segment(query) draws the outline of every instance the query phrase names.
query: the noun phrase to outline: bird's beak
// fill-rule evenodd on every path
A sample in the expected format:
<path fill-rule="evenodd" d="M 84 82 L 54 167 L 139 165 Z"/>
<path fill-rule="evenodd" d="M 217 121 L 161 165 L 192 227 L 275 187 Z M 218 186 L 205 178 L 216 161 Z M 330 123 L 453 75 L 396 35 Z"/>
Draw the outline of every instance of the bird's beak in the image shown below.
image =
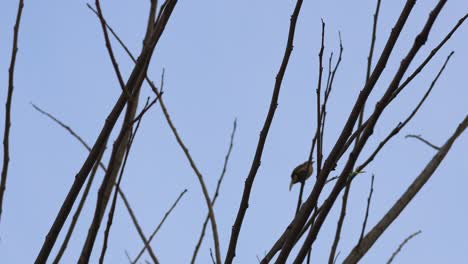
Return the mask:
<path fill-rule="evenodd" d="M 289 191 L 291 191 L 293 184 L 293 180 L 291 180 L 289 188 Z"/>

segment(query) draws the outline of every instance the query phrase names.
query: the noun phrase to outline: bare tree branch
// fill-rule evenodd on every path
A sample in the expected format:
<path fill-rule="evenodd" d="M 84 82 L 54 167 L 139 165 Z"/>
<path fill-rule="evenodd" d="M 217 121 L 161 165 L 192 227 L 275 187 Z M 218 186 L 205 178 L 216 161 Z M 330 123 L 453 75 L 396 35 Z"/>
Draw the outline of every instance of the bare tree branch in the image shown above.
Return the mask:
<path fill-rule="evenodd" d="M 436 150 L 440 150 L 440 147 L 437 146 L 433 144 L 427 140 L 421 137 L 423 136 L 420 135 L 409 134 L 404 137 L 406 138 L 415 138 L 419 140 L 429 146 Z"/>
<path fill-rule="evenodd" d="M 123 89 L 125 89 L 125 83 L 122 76 L 117 62 L 114 55 L 111 44 L 105 24 L 105 20 L 103 16 L 99 0 L 96 0 L 95 3 L 97 11 L 97 14 L 99 18 L 103 33 L 105 41 L 106 48 L 108 52 L 110 58 L 116 75 L 118 79 L 118 81 L 123 92 L 127 93 L 127 96 L 131 96 L 129 92 Z M 89 4 L 86 5 L 90 6 Z"/>
<path fill-rule="evenodd" d="M 317 177 L 316 183 L 311 193 L 297 215 L 285 231 L 287 237 L 280 255 L 277 260 L 277 263 L 284 263 L 293 247 L 299 233 L 306 222 L 308 217 L 317 204 L 318 199 L 329 174 L 335 167 L 337 161 L 340 156 L 343 145 L 349 137 L 362 108 L 386 65 L 395 44 L 410 13 L 415 4 L 415 0 L 408 0 L 401 14 L 392 31 L 379 60 L 370 77 L 361 91 L 339 137 L 325 162 L 321 172 Z M 349 167 L 344 173 L 348 175 L 352 167 Z"/>
<path fill-rule="evenodd" d="M 396 251 L 395 251 L 387 262 L 387 264 L 388 264 L 392 263 L 394 259 L 399 253 L 405 245 L 410 240 L 421 233 L 422 231 L 420 230 L 416 232 L 407 237 L 399 246 Z"/>
<path fill-rule="evenodd" d="M 19 30 L 21 18 L 22 13 L 24 5 L 24 0 L 19 0 L 18 5 L 18 9 L 16 17 L 16 21 L 14 26 L 13 35 L 13 40 L 11 58 L 9 69 L 8 82 L 8 86 L 7 97 L 5 107 L 5 122 L 4 126 L 3 149 L 3 159 L 1 176 L 0 185 L 0 219 L 3 211 L 3 202 L 6 186 L 10 156 L 9 145 L 9 139 L 11 123 L 11 110 L 12 98 L 14 90 L 14 76 L 18 46 Z"/>
<path fill-rule="evenodd" d="M 53 262 L 55 264 L 59 264 L 62 257 L 67 247 L 72 235 L 87 198 L 93 182 L 95 175 L 96 174 L 103 155 L 105 151 L 103 151 L 97 161 L 92 170 L 89 178 L 85 188 L 82 195 L 81 199 L 73 216 L 69 227 L 65 237 L 59 250 Z M 38 111 L 42 111 L 34 105 L 33 105 Z M 49 117 L 53 118 L 52 116 Z"/>
<path fill-rule="evenodd" d="M 68 216 L 79 193 L 90 171 L 95 163 L 116 123 L 123 110 L 128 100 L 128 96 L 122 93 L 107 118 L 105 123 L 88 156 L 74 179 L 75 179 L 55 219 L 53 224 L 48 233 L 35 262 L 37 264 L 45 263 Z M 132 92 L 140 88 L 152 55 L 155 48 L 175 7 L 177 0 L 168 0 L 168 4 L 166 5 L 164 14 L 162 14 L 151 35 L 150 41 L 151 45 L 145 46 L 142 50 L 134 68 L 126 84 L 126 91 Z"/>
<path fill-rule="evenodd" d="M 244 189 L 236 219 L 233 225 L 228 248 L 224 264 L 231 264 L 234 258 L 238 239 L 243 221 L 248 207 L 251 191 L 255 177 L 260 166 L 263 150 L 276 109 L 281 88 L 282 81 L 285 74 L 289 59 L 293 49 L 293 43 L 297 20 L 303 1 L 301 0 L 297 0 L 295 8 L 291 17 L 287 43 L 281 66 L 277 74 L 272 97 L 267 116 L 263 126 L 257 146 L 254 158 L 248 175 L 245 181 Z"/>
<path fill-rule="evenodd" d="M 453 134 L 440 149 L 408 188 L 385 215 L 381 219 L 365 236 L 359 245 L 355 246 L 343 262 L 345 264 L 357 263 L 361 258 L 372 246 L 383 233 L 405 208 L 422 188 L 431 177 L 449 151 L 455 141 L 464 131 L 468 126 L 468 115 L 464 119 L 459 125 Z"/>
<path fill-rule="evenodd" d="M 195 172 L 198 178 L 202 188 L 203 194 L 209 210 L 210 214 L 210 220 L 214 239 L 216 256 L 219 257 L 219 263 L 221 263 L 221 256 L 219 248 L 219 241 L 217 227 L 215 218 L 214 213 L 212 209 L 210 199 L 202 175 L 199 171 L 194 162 L 185 145 L 181 139 L 177 130 L 173 124 L 167 109 L 162 98 L 159 101 L 160 104 L 167 122 L 175 136 L 177 141 L 184 152 L 192 168 Z M 106 25 L 110 30 L 111 32 L 134 62 L 137 62 L 134 57 L 126 46 L 124 42 L 118 37 L 114 30 L 113 31 L 107 23 Z M 145 78 L 148 83 L 153 91 L 158 97 L 161 93 L 150 79 L 145 75 Z M 158 17 L 156 20 L 156 25 L 160 21 L 161 15 L 167 8 L 167 3 L 169 2 L 164 2 L 160 9 Z"/>
<path fill-rule="evenodd" d="M 392 97 L 391 101 L 393 101 L 400 92 L 420 73 L 431 59 L 432 59 L 451 37 L 455 32 L 463 23 L 468 17 L 468 14 L 464 15 L 452 29 L 436 47 L 432 49 L 428 56 L 425 59 L 417 68 L 398 88 Z M 359 127 L 356 130 L 349 138 L 344 146 L 341 150 L 340 157 L 345 153 L 351 144 L 355 139 L 359 133 L 360 133 L 364 130 L 368 123 L 369 119 L 368 119 Z"/>
<path fill-rule="evenodd" d="M 227 166 L 229 159 L 233 146 L 234 138 L 237 126 L 237 120 L 238 119 L 234 120 L 233 129 L 231 134 L 229 147 L 227 153 L 225 157 L 223 168 L 220 176 L 218 180 L 214 195 L 213 194 L 212 202 L 211 202 L 213 207 L 219 194 L 220 187 L 227 169 Z M 199 238 L 192 256 L 191 263 L 194 264 L 200 247 L 204 237 L 206 228 L 209 220 L 209 213 L 208 213 L 203 224 L 201 233 Z"/>
<path fill-rule="evenodd" d="M 365 215 L 362 226 L 361 234 L 359 240 L 358 244 L 359 243 L 361 242 L 365 232 L 366 227 L 369 214 L 369 212 L 372 196 L 374 189 L 373 190 L 374 184 L 374 174 L 372 174 L 371 181 L 370 189 L 369 194 L 367 201 L 367 203 Z"/>
<path fill-rule="evenodd" d="M 351 152 L 349 158 L 344 167 L 341 174 L 329 196 L 324 203 L 322 209 L 308 235 L 294 263 L 301 263 L 305 256 L 306 252 L 315 240 L 328 214 L 342 189 L 346 185 L 347 179 L 368 139 L 373 133 L 374 128 L 379 118 L 390 101 L 393 94 L 410 64 L 420 49 L 426 42 L 430 31 L 435 21 L 447 0 L 440 0 L 431 12 L 422 30 L 416 37 L 412 47 L 402 61 L 385 93 L 377 103 L 374 111 L 369 120 L 369 123 L 363 132 L 362 137 Z M 280 260 L 285 260 L 294 244 L 286 242 L 282 252 L 283 258 Z M 352 109 L 357 111 L 355 117 L 356 119 L 361 107 Z M 367 87 L 371 82 L 373 73 L 366 85 Z M 338 152 L 341 145 L 336 148 L 336 154 L 340 153 Z M 341 143 L 345 143 L 345 138 Z M 411 4 L 410 0 L 406 3 Z M 351 131 L 349 130 L 348 137 Z M 324 181 L 323 179 L 317 179 L 319 180 Z M 285 252 L 285 245 L 287 249 Z"/>
<path fill-rule="evenodd" d="M 164 223 L 167 218 L 183 196 L 187 191 L 187 189 L 181 192 L 181 193 L 177 198 L 173 204 L 165 214 L 161 221 L 153 232 L 145 243 L 144 247 L 141 250 L 133 262 L 131 262 L 135 264 L 143 254 L 146 249 L 150 247 L 149 244 L 150 246 L 151 241 L 160 229 Z"/>
<path fill-rule="evenodd" d="M 114 194 L 111 206 L 108 216 L 108 220 L 104 235 L 104 240 L 99 261 L 100 264 L 104 264 L 104 259 L 107 247 L 110 230 L 113 220 L 117 199 L 118 190 L 120 189 L 121 180 L 125 170 L 128 158 L 132 145 L 141 123 L 141 117 L 138 121 L 134 130 L 130 135 L 129 140 L 127 144 L 123 162 L 117 182 L 115 188 Z M 150 256 L 155 264 L 160 264 L 156 256 L 152 250 L 149 251 Z M 145 109 L 148 107 L 149 101 L 149 97 L 144 108 Z"/>
<path fill-rule="evenodd" d="M 378 146 L 370 156 L 362 164 L 357 167 L 356 171 L 362 171 L 375 157 L 388 141 L 393 137 L 400 132 L 402 128 L 404 128 L 415 115 L 423 104 L 431 92 L 435 85 L 437 81 L 445 69 L 446 66 L 454 52 L 452 51 L 448 56 L 443 65 L 434 79 L 431 83 L 428 89 L 418 104 L 408 117 L 404 121 L 399 123 L 389 134 Z"/>
<path fill-rule="evenodd" d="M 337 228 L 335 234 L 334 240 L 330 252 L 328 264 L 333 264 L 335 261 L 338 255 L 336 252 L 340 240 L 342 228 L 344 221 L 346 213 L 348 199 L 351 187 L 351 181 L 349 181 L 345 189 L 342 200 L 342 205 L 339 218 L 337 222 Z"/>
<path fill-rule="evenodd" d="M 59 262 L 66 248 L 79 216 L 81 212 L 81 208 L 85 201 L 86 200 L 88 191 L 86 191 L 91 185 L 92 180 L 88 180 L 88 183 L 86 187 L 83 195 L 77 210 L 74 215 L 70 226 L 66 236 L 58 253 L 54 261 L 54 264 Z M 87 143 L 69 126 L 64 123 L 49 113 L 35 105 L 36 104 L 30 103 L 37 111 L 51 119 L 59 125 L 66 130 L 75 138 L 89 151 L 91 151 L 91 149 Z M 126 197 L 120 186 L 116 186 L 118 193 L 123 201 L 126 208 L 138 233 L 144 244 L 146 244 L 147 239 L 146 238 Z M 107 170 L 105 165 L 98 159 L 97 163 L 105 173 Z M 153 250 L 150 245 L 147 249 L 150 251 L 150 255 L 155 255 Z M 90 179 L 94 178 L 95 171 L 93 167 L 93 171 L 91 173 Z"/>

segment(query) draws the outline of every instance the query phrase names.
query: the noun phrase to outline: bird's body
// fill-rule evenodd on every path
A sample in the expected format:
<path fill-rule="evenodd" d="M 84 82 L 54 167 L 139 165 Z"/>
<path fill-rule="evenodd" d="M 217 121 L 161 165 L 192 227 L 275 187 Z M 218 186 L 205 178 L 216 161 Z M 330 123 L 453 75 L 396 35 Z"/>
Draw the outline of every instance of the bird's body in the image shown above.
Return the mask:
<path fill-rule="evenodd" d="M 300 182 L 304 182 L 312 175 L 313 171 L 313 161 L 309 162 L 307 161 L 297 166 L 292 172 L 291 176 L 290 191 L 294 184 Z"/>

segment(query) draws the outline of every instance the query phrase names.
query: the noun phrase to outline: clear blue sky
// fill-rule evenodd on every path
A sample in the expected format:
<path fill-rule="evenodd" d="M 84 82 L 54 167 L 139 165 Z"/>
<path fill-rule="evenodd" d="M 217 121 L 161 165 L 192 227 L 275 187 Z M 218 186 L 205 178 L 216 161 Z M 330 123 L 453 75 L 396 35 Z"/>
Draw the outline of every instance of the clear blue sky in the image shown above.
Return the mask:
<path fill-rule="evenodd" d="M 119 93 L 120 89 L 105 48 L 100 25 L 83 1 L 26 1 L 21 26 L 12 114 L 10 172 L 0 230 L 0 258 L 2 263 L 32 263 L 66 194 L 87 153 L 69 134 L 33 109 L 29 103 L 34 102 L 68 123 L 90 143 L 94 141 Z M 221 169 L 233 120 L 238 117 L 238 130 L 232 157 L 215 211 L 218 222 L 222 252 L 224 257 L 243 187 L 269 103 L 276 73 L 283 55 L 289 21 L 295 1 L 180 1 L 157 48 L 148 74 L 159 83 L 162 67 L 166 69 L 165 101 L 176 125 L 207 182 L 212 194 Z M 329 107 L 324 150 L 328 153 L 363 83 L 375 1 L 305 1 L 299 18 L 293 54 L 285 77 L 277 111 L 267 142 L 240 237 L 235 263 L 257 263 L 256 256 L 262 257 L 286 226 L 294 212 L 298 189 L 288 190 L 291 169 L 307 158 L 311 135 L 315 129 L 315 96 L 320 38 L 320 18 L 326 21 L 326 57 L 332 51 L 338 52 L 338 30 L 342 32 L 344 54 Z M 362 158 L 401 120 L 405 118 L 423 94 L 450 51 L 455 50 L 455 54 L 427 102 L 409 125 L 391 141 L 354 185 L 339 251 L 345 256 L 358 239 L 372 172 L 376 175 L 374 196 L 369 217 L 369 227 L 374 225 L 432 157 L 435 151 L 416 141 L 404 139 L 405 133 L 421 134 L 436 144 L 442 144 L 468 112 L 467 61 L 468 28 L 465 24 L 453 37 L 421 74 L 383 116 Z M 146 234 L 153 230 L 178 194 L 187 187 L 188 192 L 151 244 L 162 263 L 185 263 L 189 261 L 207 211 L 198 182 L 163 118 L 160 108 L 156 106 L 145 118 L 134 145 L 122 185 Z M 397 263 L 459 263 L 465 259 L 468 248 L 468 214 L 466 210 L 468 175 L 467 151 L 468 137 L 463 134 L 432 178 L 399 218 L 376 243 L 361 263 L 383 263 L 405 237 L 420 229 L 423 233 L 410 242 L 397 259 Z M 141 49 L 149 1 L 120 1 L 102 2 L 105 17 L 135 54 Z M 372 105 L 387 86 L 389 80 L 437 0 L 419 1 L 411 15 L 381 80 L 371 98 Z M 134 257 L 142 245 L 127 213 L 119 200 L 106 259 L 108 263 L 127 263 L 124 250 Z M 0 97 L 3 105 L 7 84 L 7 75 L 17 1 L 9 0 L 0 2 Z M 437 21 L 427 44 L 417 56 L 418 63 L 468 10 L 467 0 L 448 1 Z M 97 190 L 96 184 L 64 258 L 62 263 L 74 263 L 77 259 L 92 216 Z M 379 54 L 403 5 L 403 0 L 383 0 L 375 54 Z M 314 248 L 313 259 L 323 264 L 328 257 L 336 223 L 333 219 L 325 225 Z M 199 263 L 210 263 L 209 248 L 213 247 L 210 229 L 199 254 Z M 118 62 L 127 77 L 133 64 L 114 42 Z M 101 234 L 91 257 L 95 263 L 102 244 Z M 339 201 L 329 217 L 336 220 Z M 143 97 L 152 94 L 145 85 Z"/>

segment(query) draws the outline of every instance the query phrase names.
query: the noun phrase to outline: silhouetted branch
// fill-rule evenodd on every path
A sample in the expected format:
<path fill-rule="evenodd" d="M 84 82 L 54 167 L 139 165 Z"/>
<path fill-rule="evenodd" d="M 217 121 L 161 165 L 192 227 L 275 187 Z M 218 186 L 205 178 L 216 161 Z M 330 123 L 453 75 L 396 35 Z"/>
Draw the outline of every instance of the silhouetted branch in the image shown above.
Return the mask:
<path fill-rule="evenodd" d="M 362 257 L 372 246 L 383 233 L 400 214 L 422 188 L 431 177 L 449 151 L 455 141 L 464 131 L 468 126 L 468 115 L 464 119 L 459 125 L 454 133 L 434 156 L 419 175 L 415 179 L 405 192 L 402 195 L 394 204 L 391 208 L 371 230 L 365 235 L 360 244 L 354 247 L 343 263 L 346 264 L 357 263 Z"/>
<path fill-rule="evenodd" d="M 124 92 L 122 93 L 109 114 L 104 125 L 89 154 L 79 171 L 76 175 L 73 183 L 55 219 L 53 224 L 48 233 L 35 262 L 37 264 L 45 263 L 68 216 L 78 195 L 82 188 L 90 171 L 95 163 L 116 123 L 129 99 Z M 162 14 L 151 35 L 150 40 L 151 45 L 144 46 L 142 50 L 127 82 L 125 91 L 131 93 L 141 87 L 144 75 L 146 77 L 146 72 L 154 50 L 162 34 L 178 0 L 169 0 Z"/>
<path fill-rule="evenodd" d="M 104 259 L 107 247 L 110 230 L 113 220 L 117 199 L 118 190 L 120 189 L 120 185 L 126 166 L 128 158 L 132 145 L 141 123 L 142 119 L 140 118 L 137 123 L 135 128 L 130 135 L 129 140 L 127 144 L 123 162 L 117 182 L 112 202 L 111 207 L 108 214 L 108 219 L 106 227 L 104 234 L 104 240 L 99 261 L 100 264 L 104 264 Z M 158 264 L 159 262 L 156 256 L 152 250 L 149 250 L 150 256 L 155 264 Z M 148 107 L 149 101 L 149 97 L 144 108 L 145 109 Z"/>
<path fill-rule="evenodd" d="M 287 237 L 280 255 L 277 260 L 277 263 L 285 263 L 294 245 L 297 238 L 313 209 L 316 207 L 318 199 L 322 191 L 329 174 L 335 167 L 337 162 L 340 157 L 343 146 L 351 134 L 352 130 L 363 107 L 385 67 L 396 42 L 409 15 L 415 4 L 415 0 L 408 0 L 395 25 L 376 65 L 369 79 L 362 89 L 344 126 L 342 131 L 324 164 L 321 172 L 317 177 L 316 183 L 311 193 L 301 208 L 299 212 L 290 224 L 285 231 Z M 346 177 L 350 172 L 352 167 L 347 167 L 340 177 Z M 341 185 L 345 179 L 339 180 Z"/>
<path fill-rule="evenodd" d="M 260 166 L 263 150 L 266 140 L 276 109 L 282 83 L 293 47 L 293 43 L 297 20 L 302 4 L 303 0 L 297 0 L 295 8 L 291 17 L 287 43 L 283 59 L 279 70 L 277 74 L 272 97 L 267 116 L 260 135 L 255 154 L 249 173 L 245 181 L 244 189 L 236 219 L 233 225 L 228 248 L 224 264 L 231 264 L 234 258 L 238 239 L 243 221 L 247 210 L 252 187 L 255 177 Z"/>
<path fill-rule="evenodd" d="M 404 74 L 420 49 L 426 42 L 430 31 L 436 19 L 446 2 L 446 0 L 440 0 L 431 12 L 422 30 L 416 37 L 412 47 L 402 61 L 391 82 L 384 94 L 375 106 L 374 111 L 371 116 L 368 124 L 363 132 L 359 141 L 351 152 L 349 158 L 344 166 L 342 172 L 333 189 L 324 203 L 321 212 L 318 216 L 294 262 L 296 264 L 302 262 L 309 248 L 315 240 L 326 218 L 339 194 L 346 184 L 348 178 L 363 148 L 372 134 L 376 124 L 384 110 L 388 105 Z M 286 242 L 280 255 L 281 261 L 285 261 L 294 244 Z M 330 155 L 339 154 L 340 149 L 346 141 L 346 139 L 341 140 L 341 135 L 339 141 L 339 146 L 335 146 Z M 361 107 L 353 108 L 351 116 L 355 116 L 353 126 Z M 370 85 L 376 70 L 380 62 L 380 59 L 375 69 L 365 86 Z M 414 5 L 414 1 L 408 0 L 407 5 Z M 357 101 L 359 102 L 364 90 L 364 87 Z M 352 128 L 350 128 L 346 133 L 349 137 Z M 310 198 L 315 198 L 313 190 Z M 316 181 L 326 181 L 320 178 Z M 305 211 L 309 207 L 304 205 Z M 316 202 L 316 199 L 312 200 L 310 202 Z M 293 232 L 296 229 L 292 228 Z"/>
<path fill-rule="evenodd" d="M 366 227 L 369 214 L 369 211 L 372 197 L 374 184 L 374 174 L 372 174 L 371 181 L 370 189 L 369 194 L 367 201 L 367 203 L 365 215 L 362 226 L 361 234 L 359 240 L 358 244 L 359 243 L 361 242 L 365 232 Z"/>
<path fill-rule="evenodd" d="M 103 33 L 105 41 L 106 48 L 108 52 L 110 58 L 116 75 L 118 79 L 118 81 L 123 92 L 127 93 L 128 97 L 131 94 L 127 92 L 129 91 L 124 90 L 125 88 L 125 83 L 122 76 L 117 62 L 114 55 L 110 40 L 108 35 L 107 28 L 105 25 L 105 20 L 103 16 L 102 11 L 99 0 L 95 0 L 95 3 L 97 11 L 98 18 L 99 18 Z M 87 5 L 90 7 L 89 3 Z"/>
<path fill-rule="evenodd" d="M 387 262 L 387 264 L 390 264 L 399 253 L 405 245 L 410 240 L 421 233 L 422 231 L 420 230 L 416 232 L 407 237 L 399 246 L 396 251 L 395 251 Z"/>
<path fill-rule="evenodd" d="M 149 248 L 151 241 L 160 229 L 164 223 L 167 218 L 183 196 L 187 191 L 187 189 L 181 192 L 181 193 L 177 198 L 173 204 L 165 214 L 161 221 L 153 232 L 148 239 L 144 246 L 139 253 L 133 262 L 131 262 L 135 264 L 143 254 L 146 249 Z"/>
<path fill-rule="evenodd" d="M 87 143 L 69 126 L 64 123 L 49 113 L 35 105 L 36 104 L 30 103 L 37 111 L 51 119 L 59 125 L 66 130 L 76 139 L 89 151 L 91 151 L 91 149 Z M 87 195 L 84 195 L 81 200 L 77 210 L 74 215 L 70 226 L 66 236 L 57 256 L 53 263 L 59 263 L 61 257 L 67 245 L 72 233 L 77 220 L 79 216 L 81 211 L 80 206 L 86 199 Z M 124 193 L 119 186 L 116 187 L 120 196 L 123 201 L 126 208 L 139 235 L 145 245 L 147 240 L 143 232 L 141 227 L 138 222 L 134 213 Z M 101 167 L 101 168 L 105 173 L 107 170 L 105 166 L 101 161 L 99 157 L 97 164 Z M 84 192 L 84 194 L 90 192 L 85 190 L 91 187 L 88 179 L 88 183 Z M 155 255 L 153 250 L 152 250 L 151 246 L 148 246 L 148 250 L 150 251 L 150 255 Z M 93 168 L 90 178 L 94 176 L 95 172 Z"/>
<path fill-rule="evenodd" d="M 337 248 L 340 240 L 342 228 L 344 221 L 346 213 L 348 199 L 351 187 L 351 180 L 346 186 L 345 191 L 343 195 L 342 201 L 342 205 L 339 218 L 337 222 L 337 228 L 335 234 L 334 240 L 330 251 L 329 258 L 329 264 L 333 264 L 338 256 L 336 253 Z"/>
<path fill-rule="evenodd" d="M 379 152 L 389 140 L 401 131 L 401 129 L 405 127 L 418 111 L 425 101 L 431 92 L 437 81 L 443 72 L 446 66 L 454 52 L 452 51 L 448 56 L 443 65 L 434 79 L 430 85 L 428 89 L 418 104 L 408 117 L 404 121 L 399 123 L 389 134 L 378 146 L 365 162 L 364 162 L 355 170 L 361 171 L 372 161 Z"/>
<path fill-rule="evenodd" d="M 436 150 L 440 150 L 440 147 L 437 146 L 433 144 L 427 140 L 421 137 L 423 136 L 420 135 L 409 134 L 404 137 L 406 138 L 415 138 L 419 140 L 429 146 L 435 149 Z"/>
<path fill-rule="evenodd" d="M 219 194 L 220 187 L 227 169 L 227 166 L 229 159 L 233 146 L 234 138 L 237 126 L 237 119 L 234 120 L 233 128 L 230 139 L 230 143 L 226 154 L 222 171 L 217 183 L 216 189 L 212 199 L 212 205 L 213 207 Z M 209 213 L 208 213 L 203 224 L 201 233 L 192 256 L 191 263 L 194 264 L 200 247 L 204 237 L 206 228 L 209 220 Z"/>
<path fill-rule="evenodd" d="M 9 69 L 8 82 L 8 88 L 6 101 L 5 106 L 5 121 L 4 126 L 3 149 L 3 159 L 1 176 L 0 185 L 0 219 L 3 211 L 3 202 L 6 186 L 8 171 L 10 157 L 9 144 L 9 139 L 11 123 L 11 110 L 12 98 L 14 90 L 14 75 L 18 46 L 19 30 L 21 18 L 22 13 L 24 5 L 24 0 L 19 0 L 18 5 L 18 9 L 16 17 L 16 21 L 14 26 L 13 35 L 13 40 L 11 58 Z"/>

